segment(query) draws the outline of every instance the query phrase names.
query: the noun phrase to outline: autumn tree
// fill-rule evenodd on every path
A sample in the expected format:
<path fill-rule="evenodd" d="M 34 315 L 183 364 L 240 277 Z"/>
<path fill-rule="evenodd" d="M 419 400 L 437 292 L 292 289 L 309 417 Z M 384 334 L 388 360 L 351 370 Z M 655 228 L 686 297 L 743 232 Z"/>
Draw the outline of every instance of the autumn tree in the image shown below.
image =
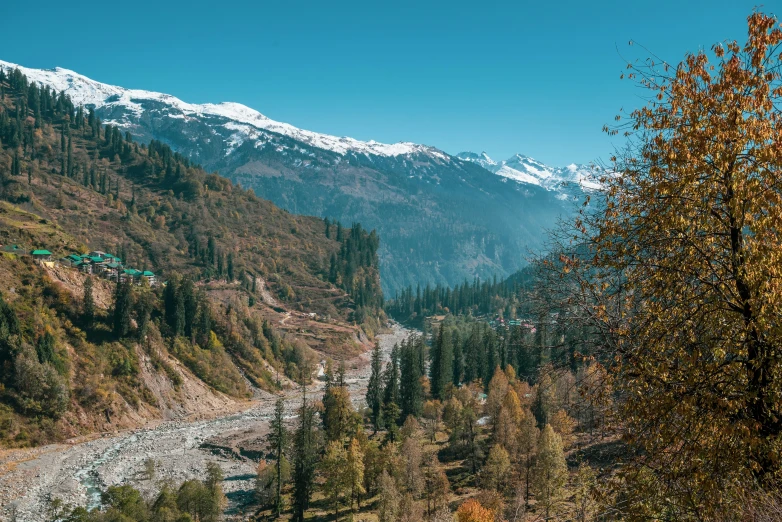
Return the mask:
<path fill-rule="evenodd" d="M 481 472 L 481 483 L 484 488 L 497 491 L 501 491 L 509 484 L 508 476 L 511 466 L 510 459 L 508 453 L 503 446 L 499 444 L 495 444 L 490 450 L 486 461 Z"/>
<path fill-rule="evenodd" d="M 495 513 L 491 510 L 484 507 L 477 500 L 471 499 L 461 504 L 457 511 L 457 518 L 458 522 L 494 522 L 495 518 Z"/>
<path fill-rule="evenodd" d="M 519 446 L 519 434 L 521 422 L 524 414 L 518 396 L 515 391 L 511 387 L 507 392 L 502 402 L 497 420 L 494 438 L 495 442 L 502 445 L 506 449 L 513 460 L 517 457 Z"/>
<path fill-rule="evenodd" d="M 439 511 L 447 508 L 448 504 L 448 496 L 450 492 L 450 483 L 445 473 L 442 469 L 435 453 L 431 453 L 428 457 L 424 469 L 424 493 L 426 501 L 426 510 L 427 516 L 432 517 Z"/>
<path fill-rule="evenodd" d="M 340 441 L 334 440 L 327 445 L 325 453 L 320 462 L 320 467 L 324 480 L 323 490 L 326 497 L 329 501 L 334 509 L 335 517 L 339 517 L 339 506 L 341 500 L 349 489 L 350 485 L 346 470 L 347 452 Z"/>
<path fill-rule="evenodd" d="M 522 483 L 524 487 L 525 508 L 529 508 L 529 502 L 532 488 L 533 468 L 538 447 L 539 430 L 536 426 L 535 419 L 531 411 L 528 409 L 524 411 L 519 423 L 518 440 L 518 453 L 522 471 Z"/>
<path fill-rule="evenodd" d="M 534 469 L 532 485 L 537 503 L 544 511 L 546 519 L 562 500 L 564 489 L 568 476 L 568 472 L 560 437 L 553 430 L 550 425 L 546 425 L 541 432 L 538 443 L 538 452 Z"/>
<path fill-rule="evenodd" d="M 379 522 L 396 522 L 398 516 L 401 498 L 395 479 L 384 469 L 378 480 L 378 489 L 379 493 L 378 506 L 378 518 Z"/>
<path fill-rule="evenodd" d="M 572 518 L 577 522 L 590 522 L 597 514 L 599 505 L 593 490 L 597 482 L 596 472 L 587 464 L 582 462 L 579 466 L 573 481 L 572 490 L 573 495 L 572 500 Z"/>
<path fill-rule="evenodd" d="M 438 400 L 430 401 L 425 402 L 423 406 L 422 421 L 424 425 L 424 429 L 429 438 L 432 443 L 436 442 L 436 436 L 440 425 L 442 414 L 442 406 Z"/>
<path fill-rule="evenodd" d="M 349 444 L 347 450 L 347 458 L 344 464 L 346 476 L 345 481 L 350 492 L 349 501 L 352 510 L 354 502 L 360 507 L 360 497 L 367 491 L 364 487 L 364 453 L 358 440 L 354 437 Z"/>
<path fill-rule="evenodd" d="M 407 437 L 403 443 L 401 449 L 401 454 L 403 461 L 403 483 L 406 487 L 408 492 L 415 497 L 419 496 L 422 490 L 424 483 L 424 479 L 421 467 L 423 463 L 423 450 L 419 441 L 414 437 Z"/>
<path fill-rule="evenodd" d="M 602 176 L 604 200 L 599 209 L 592 204 L 577 223 L 577 243 L 589 246 L 588 255 L 565 258 L 565 270 L 579 270 L 587 262 L 601 300 L 593 304 L 595 323 L 610 334 L 609 347 L 616 358 L 617 386 L 623 397 L 622 415 L 632 439 L 644 451 L 639 465 L 653 472 L 647 489 L 664 491 L 666 507 L 674 518 L 709 518 L 729 507 L 747 486 L 771 487 L 782 468 L 782 333 L 782 253 L 779 236 L 782 219 L 782 117 L 781 32 L 776 19 L 756 11 L 748 17 L 748 38 L 743 45 L 731 40 L 687 56 L 678 66 L 654 58 L 628 64 L 628 77 L 648 92 L 648 105 L 618 117 L 617 127 L 605 128 L 611 134 L 625 133 L 629 144 L 612 158 L 611 175 Z"/>
<path fill-rule="evenodd" d="M 348 392 L 346 387 L 340 386 L 331 386 L 326 392 L 323 399 L 324 410 L 323 413 L 323 423 L 327 441 L 331 441 L 340 440 L 347 436 L 351 429 L 357 422 L 356 413 L 352 406 Z"/>
<path fill-rule="evenodd" d="M 501 367 L 497 366 L 494 371 L 494 373 L 489 385 L 485 409 L 487 414 L 490 418 L 493 432 L 496 432 L 496 430 L 502 403 L 508 390 L 509 383 L 507 377 Z"/>

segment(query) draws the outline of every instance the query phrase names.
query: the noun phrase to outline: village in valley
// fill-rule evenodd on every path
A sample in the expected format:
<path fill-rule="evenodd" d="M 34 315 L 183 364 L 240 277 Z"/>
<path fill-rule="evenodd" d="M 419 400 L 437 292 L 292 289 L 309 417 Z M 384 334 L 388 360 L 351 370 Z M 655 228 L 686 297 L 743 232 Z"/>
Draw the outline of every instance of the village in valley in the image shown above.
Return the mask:
<path fill-rule="evenodd" d="M 156 274 L 148 270 L 140 270 L 125 266 L 120 258 L 112 254 L 97 250 L 86 253 L 72 253 L 58 259 L 48 250 L 40 248 L 38 249 L 28 250 L 17 244 L 0 246 L 0 252 L 20 256 L 31 256 L 37 263 L 50 267 L 58 264 L 71 267 L 83 273 L 95 275 L 114 282 L 132 282 L 139 285 L 145 284 L 154 287 L 160 283 Z"/>

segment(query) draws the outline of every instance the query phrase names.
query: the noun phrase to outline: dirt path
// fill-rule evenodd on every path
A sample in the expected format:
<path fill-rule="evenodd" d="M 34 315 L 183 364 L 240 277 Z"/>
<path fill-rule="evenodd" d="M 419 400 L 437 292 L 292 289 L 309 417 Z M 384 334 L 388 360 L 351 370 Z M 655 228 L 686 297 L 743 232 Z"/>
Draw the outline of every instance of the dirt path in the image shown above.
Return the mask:
<path fill-rule="evenodd" d="M 177 421 L 165 422 L 151 428 L 104 437 L 73 445 L 59 444 L 19 454 L 19 461 L 0 470 L 0 519 L 10 519 L 13 512 L 18 522 L 45 520 L 46 507 L 52 499 L 58 498 L 67 504 L 93 507 L 98 505 L 100 490 L 112 485 L 131 484 L 149 495 L 160 479 L 170 479 L 177 483 L 193 478 L 202 478 L 208 461 L 220 464 L 226 478 L 223 485 L 229 500 L 229 513 L 241 514 L 241 507 L 252 493 L 254 483 L 255 463 L 251 460 L 205 450 L 200 446 L 209 439 L 230 437 L 232 433 L 252 431 L 263 434 L 271 416 L 276 397 L 267 397 L 254 402 L 246 411 L 206 420 L 191 422 Z M 349 365 L 347 382 L 354 404 L 362 405 L 369 375 L 368 354 L 363 354 Z M 385 359 L 394 345 L 412 333 L 394 324 L 391 333 L 378 336 Z M 151 457 L 160 463 L 154 481 L 143 477 L 144 462 Z M 286 410 L 293 412 L 302 400 L 297 389 L 285 393 Z M 322 384 L 318 383 L 307 393 L 318 394 Z"/>

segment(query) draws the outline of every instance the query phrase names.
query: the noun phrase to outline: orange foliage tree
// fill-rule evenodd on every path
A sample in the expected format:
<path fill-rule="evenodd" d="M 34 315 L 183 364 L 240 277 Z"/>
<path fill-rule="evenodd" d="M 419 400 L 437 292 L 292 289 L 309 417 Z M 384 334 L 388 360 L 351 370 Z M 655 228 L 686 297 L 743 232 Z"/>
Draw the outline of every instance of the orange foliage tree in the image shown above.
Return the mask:
<path fill-rule="evenodd" d="M 457 511 L 457 516 L 458 522 L 494 522 L 495 518 L 495 515 L 493 511 L 484 507 L 475 499 L 469 499 L 460 505 Z"/>

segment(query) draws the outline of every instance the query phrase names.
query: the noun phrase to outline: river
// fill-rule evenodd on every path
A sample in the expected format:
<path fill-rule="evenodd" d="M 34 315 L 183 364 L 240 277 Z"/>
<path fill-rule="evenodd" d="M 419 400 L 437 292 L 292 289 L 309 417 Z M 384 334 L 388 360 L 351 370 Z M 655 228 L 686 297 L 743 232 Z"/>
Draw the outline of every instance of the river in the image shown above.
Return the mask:
<path fill-rule="evenodd" d="M 94 507 L 100 505 L 100 491 L 111 485 L 131 484 L 146 495 L 152 495 L 160 480 L 170 480 L 175 484 L 191 478 L 203 479 L 207 463 L 215 462 L 221 466 L 225 477 L 223 486 L 229 500 L 227 514 L 242 515 L 244 507 L 252 497 L 256 463 L 250 459 L 202 448 L 203 442 L 237 435 L 263 437 L 272 414 L 276 397 L 257 400 L 245 411 L 193 422 L 176 421 L 164 422 L 152 427 L 99 438 L 74 445 L 59 444 L 41 448 L 32 453 L 19 453 L 27 456 L 0 475 L 0 500 L 5 501 L 1 513 L 10 520 L 14 515 L 18 522 L 34 522 L 45 520 L 49 504 L 56 498 L 68 505 Z M 346 379 L 354 404 L 362 405 L 369 375 L 368 354 L 363 354 L 348 370 Z M 413 333 L 394 323 L 391 333 L 378 335 L 385 360 L 394 345 Z M 299 390 L 285 391 L 286 411 L 293 413 L 301 403 Z M 149 481 L 144 470 L 147 459 L 154 459 L 158 465 L 153 479 Z M 322 384 L 317 384 L 310 389 L 313 394 L 317 393 Z"/>

